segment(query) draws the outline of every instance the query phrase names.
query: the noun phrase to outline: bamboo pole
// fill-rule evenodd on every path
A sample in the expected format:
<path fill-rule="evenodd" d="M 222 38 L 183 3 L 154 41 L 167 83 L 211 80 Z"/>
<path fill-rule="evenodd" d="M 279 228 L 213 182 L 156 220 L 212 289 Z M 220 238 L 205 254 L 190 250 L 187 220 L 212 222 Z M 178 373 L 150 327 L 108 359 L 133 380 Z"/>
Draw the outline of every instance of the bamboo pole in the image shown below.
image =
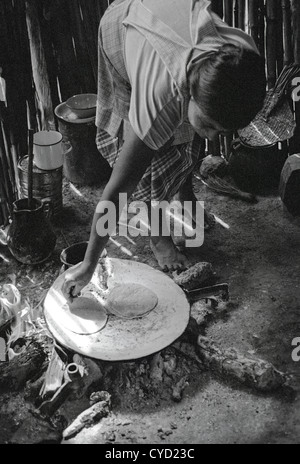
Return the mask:
<path fill-rule="evenodd" d="M 30 210 L 33 209 L 33 137 L 34 131 L 31 129 L 29 129 L 28 134 L 28 206 Z"/>
<path fill-rule="evenodd" d="M 233 9 L 234 17 L 233 15 L 234 21 L 234 27 L 238 28 L 239 26 L 239 0 L 233 0 Z"/>
<path fill-rule="evenodd" d="M 50 87 L 47 68 L 41 36 L 38 13 L 35 0 L 26 0 L 26 17 L 31 53 L 33 76 L 38 97 L 41 114 L 41 123 L 42 129 L 47 130 L 55 128 L 53 109 L 52 104 Z"/>
<path fill-rule="evenodd" d="M 258 24 L 259 12 L 259 5 L 258 0 L 249 0 L 249 21 L 248 25 L 250 34 L 258 47 L 259 44 L 259 28 Z"/>
<path fill-rule="evenodd" d="M 258 17 L 259 37 L 259 49 L 261 56 L 265 57 L 265 7 L 264 0 L 258 0 L 258 4 L 259 8 L 258 13 Z"/>
<path fill-rule="evenodd" d="M 9 168 L 5 151 L 5 147 L 2 133 L 2 129 L 0 132 L 0 159 L 1 163 L 0 170 L 1 172 L 0 177 L 3 190 L 5 193 L 5 199 L 7 202 L 9 209 L 10 210 L 11 210 L 13 202 L 14 202 L 14 196 L 10 177 Z"/>
<path fill-rule="evenodd" d="M 72 8 L 70 8 L 70 22 L 71 32 L 73 36 L 74 44 L 74 48 L 76 53 L 76 57 L 78 69 L 85 69 L 86 71 L 80 75 L 80 87 L 83 92 L 87 92 L 91 91 L 90 84 L 91 80 L 90 71 L 91 65 L 89 57 L 89 45 L 86 39 L 84 28 L 84 21 L 82 17 L 82 13 L 81 6 L 78 0 L 77 0 L 72 3 Z M 94 84 L 93 75 L 92 77 L 93 82 Z"/>
<path fill-rule="evenodd" d="M 50 30 L 52 46 L 55 52 L 57 67 L 57 79 L 59 85 L 61 100 L 64 101 L 74 94 L 82 92 L 82 75 L 85 71 L 85 69 L 79 69 L 77 61 L 70 21 L 69 8 L 72 6 L 68 0 L 60 0 L 60 9 L 53 11 L 51 17 L 49 17 L 49 30 Z"/>
<path fill-rule="evenodd" d="M 6 218 L 3 212 L 4 204 L 4 200 L 2 200 L 1 195 L 1 191 L 0 194 L 0 227 L 6 227 L 7 225 Z"/>
<path fill-rule="evenodd" d="M 245 0 L 238 0 L 238 26 L 240 29 L 245 30 Z"/>
<path fill-rule="evenodd" d="M 249 29 L 249 0 L 245 0 L 245 30 L 247 34 L 250 34 Z"/>
<path fill-rule="evenodd" d="M 1 179 L 1 174 L 0 176 L 0 226 L 4 226 L 5 227 L 8 225 L 9 221 L 10 214 L 8 210 L 7 204 L 8 204 L 6 195 L 3 183 Z M 1 159 L 0 161 L 0 169 L 1 167 Z"/>
<path fill-rule="evenodd" d="M 39 11 L 39 16 L 41 37 L 43 45 L 44 51 L 48 74 L 49 83 L 53 108 L 55 108 L 61 101 L 59 93 L 58 78 L 58 68 L 59 56 L 51 40 L 52 36 L 51 21 L 52 16 L 59 7 L 58 2 L 53 0 L 43 4 L 43 8 L 42 15 Z M 58 123 L 54 129 L 57 130 Z"/>
<path fill-rule="evenodd" d="M 25 0 L 20 0 L 19 2 L 15 2 L 15 16 L 17 21 L 18 39 L 18 52 L 20 61 L 19 80 L 19 85 L 22 84 L 22 111 L 21 115 L 22 119 L 22 147 L 19 147 L 19 153 L 26 153 L 27 149 L 27 132 L 28 128 L 27 119 L 27 105 L 30 108 L 31 126 L 36 131 L 38 123 L 36 104 L 35 100 L 36 98 L 36 91 L 34 86 L 32 65 L 31 60 L 31 53 L 28 32 L 26 17 L 26 9 Z M 13 135 L 13 140 L 16 141 L 16 134 L 14 130 Z M 11 128 L 12 127 L 11 120 L 10 121 Z"/>
<path fill-rule="evenodd" d="M 18 155 L 16 146 L 14 138 L 14 134 L 11 132 L 10 131 L 10 136 L 11 150 L 12 158 L 14 169 L 14 173 L 16 188 L 16 198 L 19 198 L 20 194 L 20 182 L 18 166 Z"/>
<path fill-rule="evenodd" d="M 300 7 L 299 0 L 291 0 L 292 24 L 294 43 L 294 60 L 296 64 L 300 65 Z M 297 126 L 292 140 L 290 145 L 293 151 L 291 152 L 296 153 L 300 151 L 300 106 L 299 102 L 295 102 L 295 115 Z"/>
<path fill-rule="evenodd" d="M 78 0 L 78 5 L 82 20 L 80 19 L 79 14 L 77 20 L 77 28 L 80 32 L 86 45 L 84 53 L 85 54 L 84 58 L 86 61 L 86 67 L 88 72 L 86 74 L 86 90 L 90 92 L 96 92 L 97 88 L 97 73 L 98 69 L 97 62 L 98 29 L 98 25 L 95 20 L 96 18 L 92 3 Z"/>
<path fill-rule="evenodd" d="M 3 203 L 4 201 L 8 203 L 9 202 L 9 198 L 8 198 L 6 182 L 5 175 L 5 169 L 2 161 L 2 157 L 1 155 L 0 157 L 0 184 L 1 188 L 0 195 Z M 1 152 L 0 150 L 0 156 L 1 154 Z"/>
<path fill-rule="evenodd" d="M 292 16 L 293 31 L 294 43 L 294 60 L 296 64 L 300 64 L 300 5 L 299 0 L 291 0 Z"/>
<path fill-rule="evenodd" d="M 277 71 L 277 76 L 279 76 L 280 75 L 284 65 L 284 57 L 283 36 L 283 12 L 281 7 L 277 4 L 277 39 L 276 43 L 277 45 L 276 49 Z"/>
<path fill-rule="evenodd" d="M 24 33 L 22 19 L 24 19 L 25 12 L 22 9 L 23 0 L 13 3 L 10 1 L 0 2 L 0 39 L 1 47 L 0 58 L 2 67 L 5 75 L 7 87 L 7 99 L 8 103 L 7 114 L 11 128 L 14 133 L 16 142 L 20 150 L 26 149 L 26 89 L 27 83 L 30 82 L 31 71 L 27 70 L 28 55 L 25 51 L 26 47 L 26 40 L 27 32 Z"/>
<path fill-rule="evenodd" d="M 292 26 L 291 7 L 290 0 L 281 0 L 282 9 L 283 35 L 284 60 L 284 65 L 290 65 L 293 61 L 293 56 L 292 33 Z"/>
<path fill-rule="evenodd" d="M 26 140 L 27 115 L 26 108 L 27 89 L 31 87 L 31 69 L 29 49 L 27 39 L 27 30 L 26 26 L 24 0 L 13 2 L 10 0 L 6 0 L 0 3 L 0 59 L 5 75 L 7 91 L 7 108 L 3 108 L 1 125 L 0 130 L 0 160 L 1 208 L 2 216 L 0 225 L 7 224 L 10 216 L 12 215 L 12 205 L 18 196 L 18 182 L 17 165 L 18 153 L 24 153 L 27 145 Z M 12 140 L 14 140 L 14 148 L 12 145 Z"/>
<path fill-rule="evenodd" d="M 17 174 L 15 171 L 14 159 L 11 147 L 11 132 L 8 117 L 8 113 L 7 108 L 3 105 L 1 105 L 2 101 L 0 104 L 2 108 L 0 106 L 0 129 L 2 133 L 3 146 L 4 154 L 5 152 L 7 162 L 9 179 L 13 191 L 14 199 L 15 200 L 17 192 L 16 184 L 16 180 Z"/>
<path fill-rule="evenodd" d="M 7 137 L 7 133 L 5 128 L 4 121 L 1 121 L 1 130 L 2 134 L 3 146 L 4 153 L 6 156 L 7 165 L 8 169 L 8 180 L 10 183 L 12 190 L 13 194 L 13 198 L 15 201 L 16 191 L 16 185 L 14 168 L 13 159 L 11 151 L 10 142 Z"/>
<path fill-rule="evenodd" d="M 277 74 L 276 56 L 277 42 L 277 15 L 276 0 L 268 0 L 266 7 L 266 11 L 267 25 L 266 34 L 267 56 L 268 84 L 269 89 L 273 88 L 276 82 Z"/>
<path fill-rule="evenodd" d="M 233 24 L 233 1 L 231 0 L 224 0 L 224 18 L 226 23 L 230 26 L 234 25 Z"/>

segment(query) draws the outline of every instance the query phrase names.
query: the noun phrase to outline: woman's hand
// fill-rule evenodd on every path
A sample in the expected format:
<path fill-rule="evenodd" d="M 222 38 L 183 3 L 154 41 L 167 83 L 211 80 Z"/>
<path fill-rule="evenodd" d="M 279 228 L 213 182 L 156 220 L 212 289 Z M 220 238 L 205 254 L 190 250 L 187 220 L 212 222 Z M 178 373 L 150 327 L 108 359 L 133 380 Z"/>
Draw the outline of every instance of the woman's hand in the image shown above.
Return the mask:
<path fill-rule="evenodd" d="M 62 293 L 69 303 L 72 303 L 74 298 L 78 296 L 83 288 L 89 283 L 93 275 L 94 270 L 85 266 L 83 262 L 70 269 L 66 272 L 64 282 L 62 286 Z"/>
<path fill-rule="evenodd" d="M 129 198 L 144 174 L 150 164 L 155 152 L 145 145 L 135 134 L 131 128 L 127 134 L 127 138 L 123 146 L 122 151 L 115 165 L 109 181 L 104 190 L 100 201 L 111 202 L 118 208 L 119 196 L 120 193 L 126 193 Z M 66 273 L 64 282 L 62 286 L 62 293 L 70 304 L 73 300 L 90 281 L 96 268 L 99 258 L 106 245 L 109 238 L 109 233 L 105 232 L 103 236 L 98 234 L 97 223 L 104 213 L 100 213 L 96 207 L 88 247 L 83 262 L 73 267 Z M 122 211 L 118 211 L 119 216 Z"/>

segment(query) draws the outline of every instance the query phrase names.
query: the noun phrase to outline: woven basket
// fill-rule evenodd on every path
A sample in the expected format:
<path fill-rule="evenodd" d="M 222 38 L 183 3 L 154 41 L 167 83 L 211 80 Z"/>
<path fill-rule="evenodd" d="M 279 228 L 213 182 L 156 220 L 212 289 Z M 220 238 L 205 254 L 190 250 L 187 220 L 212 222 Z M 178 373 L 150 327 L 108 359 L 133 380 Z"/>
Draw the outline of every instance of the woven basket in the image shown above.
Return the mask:
<path fill-rule="evenodd" d="M 262 110 L 258 113 L 254 120 L 245 128 L 238 131 L 239 138 L 242 143 L 250 147 L 267 147 L 279 142 L 285 141 L 291 138 L 294 134 L 296 126 L 293 113 L 290 107 L 290 102 L 289 92 L 292 88 L 292 81 L 294 77 L 300 74 L 300 67 L 295 65 L 285 67 L 278 79 L 274 88 L 268 91 Z"/>

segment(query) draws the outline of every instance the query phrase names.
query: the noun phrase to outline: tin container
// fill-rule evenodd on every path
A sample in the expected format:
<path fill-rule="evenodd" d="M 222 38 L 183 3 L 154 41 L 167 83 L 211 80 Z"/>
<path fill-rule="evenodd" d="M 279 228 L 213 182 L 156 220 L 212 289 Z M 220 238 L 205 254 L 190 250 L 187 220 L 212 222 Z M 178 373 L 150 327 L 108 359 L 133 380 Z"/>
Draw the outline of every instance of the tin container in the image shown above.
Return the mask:
<path fill-rule="evenodd" d="M 70 142 L 72 149 L 65 154 L 64 159 L 64 176 L 70 181 L 78 185 L 99 185 L 103 183 L 103 180 L 108 180 L 111 173 L 111 169 L 109 165 L 99 152 L 96 145 L 96 133 L 95 116 L 84 118 L 80 118 L 68 108 L 64 101 L 55 108 L 55 114 L 58 120 L 59 131 L 63 134 L 63 143 Z"/>
<path fill-rule="evenodd" d="M 40 170 L 34 163 L 33 168 L 33 197 L 40 200 L 49 199 L 51 200 L 53 211 L 53 217 L 57 217 L 61 214 L 63 206 L 62 189 L 63 167 L 52 170 Z M 20 184 L 20 198 L 27 198 L 28 194 L 28 156 L 21 158 L 18 164 L 18 168 Z"/>

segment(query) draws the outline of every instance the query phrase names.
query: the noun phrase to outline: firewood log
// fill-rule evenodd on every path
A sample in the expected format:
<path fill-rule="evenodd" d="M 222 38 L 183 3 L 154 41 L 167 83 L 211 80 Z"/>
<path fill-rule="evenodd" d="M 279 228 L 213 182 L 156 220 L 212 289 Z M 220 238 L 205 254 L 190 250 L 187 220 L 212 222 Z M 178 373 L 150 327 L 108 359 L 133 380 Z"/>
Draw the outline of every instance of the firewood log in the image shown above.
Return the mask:
<path fill-rule="evenodd" d="M 103 395 L 101 395 L 102 400 L 91 405 L 91 407 L 81 413 L 63 432 L 63 438 L 66 439 L 70 438 L 80 432 L 83 428 L 91 426 L 104 417 L 107 417 L 110 411 L 110 396 L 107 392 L 103 392 L 102 391 Z"/>
<path fill-rule="evenodd" d="M 276 369 L 273 365 L 266 361 L 256 358 L 244 355 L 233 349 L 222 350 L 219 346 L 207 338 L 199 335 L 197 342 L 197 350 L 200 358 L 206 367 L 216 372 L 222 376 L 228 376 L 235 379 L 244 384 L 257 390 L 264 392 L 269 392 L 277 390 L 284 385 L 287 379 L 286 375 Z"/>
<path fill-rule="evenodd" d="M 209 263 L 201 262 L 196 264 L 187 270 L 179 274 L 175 273 L 173 274 L 174 278 L 174 282 L 178 285 L 183 287 L 187 290 L 192 290 L 200 287 L 205 283 L 211 280 L 213 276 L 213 272 L 212 265 Z"/>

